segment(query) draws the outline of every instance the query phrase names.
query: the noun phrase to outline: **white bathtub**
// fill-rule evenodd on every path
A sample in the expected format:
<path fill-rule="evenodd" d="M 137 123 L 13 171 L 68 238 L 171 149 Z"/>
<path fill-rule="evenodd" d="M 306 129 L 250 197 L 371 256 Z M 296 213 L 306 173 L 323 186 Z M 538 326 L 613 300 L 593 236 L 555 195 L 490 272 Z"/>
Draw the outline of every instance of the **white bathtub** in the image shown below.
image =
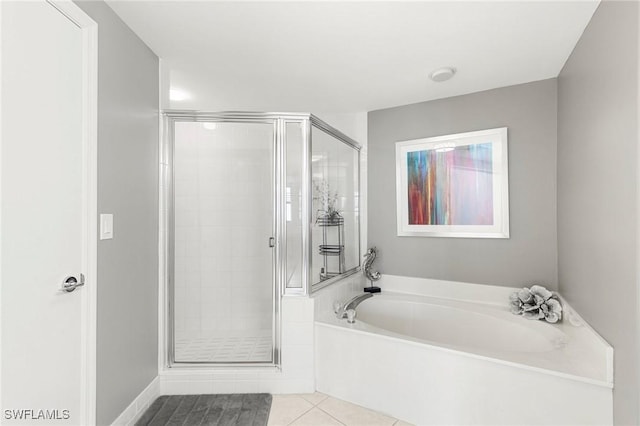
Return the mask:
<path fill-rule="evenodd" d="M 485 306 L 474 303 L 438 299 L 421 296 L 385 292 L 361 304 L 357 312 L 359 320 L 378 328 L 415 341 L 422 341 L 447 347 L 473 350 L 479 352 L 548 352 L 566 343 L 566 335 L 558 329 L 545 323 L 525 321 L 509 313 L 506 308 L 501 309 L 491 306 Z"/>
<path fill-rule="evenodd" d="M 335 318 L 327 308 L 332 298 L 343 299 L 347 292 L 336 289 L 318 297 L 315 333 L 316 371 L 316 386 L 319 391 L 375 409 L 416 424 L 612 424 L 612 348 L 575 314 L 569 306 L 564 322 L 555 325 L 514 316 L 508 311 L 508 295 L 516 289 L 392 276 L 385 276 L 381 282 L 383 292 L 365 301 L 358 307 L 356 323 L 351 325 Z"/>

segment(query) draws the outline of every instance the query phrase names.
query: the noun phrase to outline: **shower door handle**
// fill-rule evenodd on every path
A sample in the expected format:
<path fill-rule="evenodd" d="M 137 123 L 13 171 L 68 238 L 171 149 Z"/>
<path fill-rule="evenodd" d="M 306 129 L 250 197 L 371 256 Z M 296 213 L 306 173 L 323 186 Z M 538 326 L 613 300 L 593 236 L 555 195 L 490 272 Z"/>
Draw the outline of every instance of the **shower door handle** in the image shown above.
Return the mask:
<path fill-rule="evenodd" d="M 275 246 L 275 238 L 273 237 L 269 237 L 268 243 L 270 248 L 274 248 Z"/>

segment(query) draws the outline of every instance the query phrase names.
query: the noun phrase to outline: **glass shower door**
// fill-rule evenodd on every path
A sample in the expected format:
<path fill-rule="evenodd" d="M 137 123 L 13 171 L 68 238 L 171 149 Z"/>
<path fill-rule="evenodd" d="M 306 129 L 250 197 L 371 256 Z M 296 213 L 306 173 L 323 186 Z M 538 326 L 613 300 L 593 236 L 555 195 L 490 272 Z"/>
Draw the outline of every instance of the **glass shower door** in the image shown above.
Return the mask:
<path fill-rule="evenodd" d="M 275 170 L 275 131 L 273 122 L 213 122 L 175 121 L 174 126 L 173 169 L 174 228 L 173 307 L 173 327 L 174 361 L 178 363 L 273 363 L 275 283 L 273 238 L 275 234 Z"/>

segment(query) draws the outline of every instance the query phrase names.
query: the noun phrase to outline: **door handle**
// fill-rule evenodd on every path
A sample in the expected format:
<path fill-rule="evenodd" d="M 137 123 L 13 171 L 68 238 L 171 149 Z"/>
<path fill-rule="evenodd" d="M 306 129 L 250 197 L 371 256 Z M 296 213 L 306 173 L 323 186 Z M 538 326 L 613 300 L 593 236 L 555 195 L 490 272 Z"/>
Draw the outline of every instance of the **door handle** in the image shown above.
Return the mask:
<path fill-rule="evenodd" d="M 275 246 L 275 238 L 273 237 L 269 237 L 268 243 L 269 241 L 269 246 L 270 248 L 274 248 Z"/>
<path fill-rule="evenodd" d="M 63 281 L 61 291 L 66 292 L 70 292 L 74 291 L 77 287 L 84 286 L 85 284 L 85 279 L 84 274 L 80 274 L 80 282 L 76 277 L 72 276 L 69 276 Z"/>

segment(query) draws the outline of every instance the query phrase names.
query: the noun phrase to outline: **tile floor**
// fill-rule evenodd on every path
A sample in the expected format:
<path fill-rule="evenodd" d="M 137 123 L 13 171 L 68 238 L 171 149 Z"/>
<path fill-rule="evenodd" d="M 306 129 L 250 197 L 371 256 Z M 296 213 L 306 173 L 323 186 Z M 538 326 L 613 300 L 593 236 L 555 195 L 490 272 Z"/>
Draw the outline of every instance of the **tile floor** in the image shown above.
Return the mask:
<path fill-rule="evenodd" d="M 270 334 L 263 333 L 259 335 L 225 337 L 201 337 L 195 338 L 177 337 L 175 345 L 175 361 L 194 362 L 261 362 L 270 361 L 272 356 L 272 339 Z"/>
<path fill-rule="evenodd" d="M 312 394 L 273 395 L 271 410 L 267 426 L 389 426 L 410 426 L 410 424 L 351 403 L 344 401 L 317 392 Z"/>

